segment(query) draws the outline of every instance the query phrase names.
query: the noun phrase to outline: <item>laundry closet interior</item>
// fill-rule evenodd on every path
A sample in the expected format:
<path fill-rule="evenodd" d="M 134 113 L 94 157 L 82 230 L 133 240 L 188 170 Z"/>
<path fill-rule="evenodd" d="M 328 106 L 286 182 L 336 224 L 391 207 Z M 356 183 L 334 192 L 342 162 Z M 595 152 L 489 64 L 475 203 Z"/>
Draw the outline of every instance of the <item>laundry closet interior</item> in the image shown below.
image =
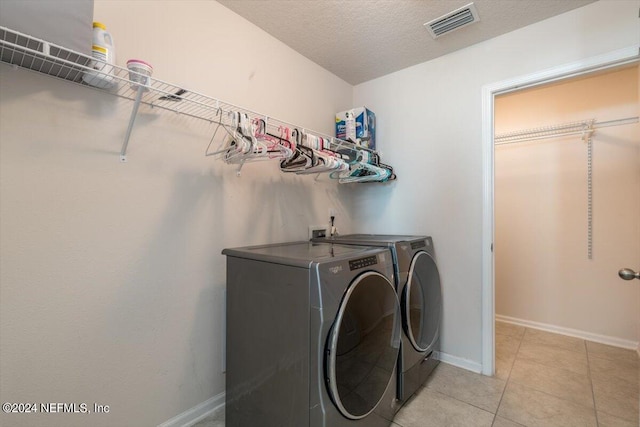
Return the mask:
<path fill-rule="evenodd" d="M 272 416 L 276 426 L 289 416 L 309 420 L 308 426 L 356 427 L 387 426 L 439 363 L 490 376 L 495 372 L 493 330 L 484 319 L 489 318 L 565 333 L 588 332 L 591 339 L 636 351 L 640 340 L 640 282 L 617 279 L 619 268 L 640 269 L 639 222 L 638 73 L 638 1 L 570 0 L 562 10 L 482 39 L 456 41 L 457 35 L 489 28 L 489 0 L 475 2 L 480 21 L 434 40 L 441 51 L 429 59 L 392 63 L 372 55 L 361 75 L 338 72 L 350 61 L 337 50 L 332 72 L 253 22 L 243 3 L 273 4 L 272 19 L 281 8 L 339 8 L 341 2 L 270 2 L 57 0 L 49 2 L 0 0 L 0 401 L 5 402 L 68 402 L 58 414 L 1 413 L 0 425 L 25 426 L 103 426 L 187 426 L 258 389 L 250 416 L 238 405 L 228 427 Z M 582 132 L 565 138 L 484 147 L 483 140 L 519 131 L 593 119 L 592 134 L 592 228 L 587 227 L 587 151 Z M 495 128 L 486 129 L 485 95 L 492 84 L 563 67 L 568 63 L 606 70 L 495 96 Z M 336 138 L 336 113 L 364 106 L 376 114 L 375 148 Z M 101 71 L 92 70 L 92 20 L 104 23 L 115 44 L 115 62 Z M 609 78 L 590 87 L 567 89 L 583 99 L 559 113 L 546 106 L 560 95 L 540 93 Z M 374 20 L 348 31 L 352 39 L 376 33 Z M 403 2 L 397 16 L 409 17 L 424 2 Z M 443 13 L 469 4 L 457 1 L 435 3 Z M 636 117 L 636 123 L 598 128 L 598 123 Z M 291 405 L 272 411 L 268 391 Z M 419 17 L 425 43 L 435 43 L 422 24 L 438 16 Z M 486 227 L 486 203 L 492 206 L 496 226 Z M 11 8 L 25 6 L 29 14 L 9 19 Z M 364 342 L 368 351 L 339 359 Z M 82 402 L 104 411 L 84 415 Z M 86 28 L 85 37 L 68 36 L 76 28 Z M 495 171 L 482 163 L 491 152 Z M 562 185 L 542 173 L 553 169 Z M 286 379 L 271 374 L 286 370 Z"/>
<path fill-rule="evenodd" d="M 499 96 L 496 101 L 495 195 L 496 227 L 496 313 L 498 319 L 577 336 L 598 338 L 611 344 L 633 347 L 636 331 L 634 325 L 638 311 L 635 290 L 617 277 L 618 270 L 640 258 L 640 199 L 632 195 L 640 194 L 638 99 L 638 65 L 631 65 L 593 73 Z"/>

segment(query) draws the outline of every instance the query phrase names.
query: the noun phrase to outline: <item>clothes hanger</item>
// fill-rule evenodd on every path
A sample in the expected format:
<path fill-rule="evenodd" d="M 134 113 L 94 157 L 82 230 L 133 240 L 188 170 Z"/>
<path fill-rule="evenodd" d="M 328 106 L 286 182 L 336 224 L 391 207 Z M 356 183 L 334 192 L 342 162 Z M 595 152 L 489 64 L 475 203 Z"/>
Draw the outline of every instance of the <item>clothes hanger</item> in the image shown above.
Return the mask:
<path fill-rule="evenodd" d="M 208 156 L 217 156 L 224 157 L 229 151 L 238 149 L 236 141 L 236 135 L 239 118 L 239 113 L 232 111 L 227 111 L 226 116 L 230 121 L 231 131 L 225 123 L 225 119 L 222 115 L 223 111 L 220 107 L 217 116 L 220 117 L 218 124 L 206 150 L 205 155 Z M 213 142 L 220 127 L 221 127 L 227 132 L 226 138 L 223 138 L 216 151 L 212 152 L 209 152 L 210 147 Z"/>
<path fill-rule="evenodd" d="M 219 129 L 222 125 L 222 109 L 219 107 L 216 112 L 214 119 L 218 117 L 217 125 L 205 151 L 205 156 L 212 156 L 220 153 L 220 151 L 210 152 L 209 151 L 210 148 L 216 136 Z"/>
<path fill-rule="evenodd" d="M 237 112 L 234 123 L 236 123 L 235 130 L 230 134 L 230 138 L 228 141 L 229 147 L 223 155 L 223 160 L 228 163 L 238 163 L 242 165 L 244 162 L 243 157 L 254 150 L 262 151 L 265 144 L 258 145 L 253 133 L 251 124 L 246 113 Z M 241 168 L 242 166 L 239 167 L 238 173 Z"/>
<path fill-rule="evenodd" d="M 334 152 L 327 149 L 329 143 L 325 138 L 308 134 L 307 137 L 307 144 L 312 149 L 314 154 L 319 160 L 318 164 L 307 168 L 296 172 L 299 174 L 317 174 L 329 172 L 344 171 L 348 169 L 349 165 Z"/>
<path fill-rule="evenodd" d="M 284 172 L 293 172 L 301 175 L 329 173 L 331 178 L 338 179 L 340 183 L 365 182 L 384 182 L 395 178 L 392 167 L 381 165 L 377 153 L 360 147 L 346 147 L 344 141 L 333 138 L 326 138 L 309 133 L 303 130 L 293 129 L 280 125 L 275 131 L 268 132 L 269 125 L 266 119 L 258 118 L 250 119 L 246 113 L 235 111 L 225 111 L 219 108 L 215 116 L 219 120 L 205 152 L 206 156 L 220 156 L 225 163 L 238 165 L 238 175 L 246 162 L 280 159 L 280 169 Z M 211 147 L 222 127 L 227 134 L 216 151 L 211 152 Z"/>
<path fill-rule="evenodd" d="M 302 134 L 298 129 L 294 129 L 291 133 L 291 139 L 295 147 L 295 152 L 291 158 L 282 160 L 280 164 L 280 168 L 282 172 L 297 172 L 314 165 L 314 155 L 311 149 L 302 144 Z"/>
<path fill-rule="evenodd" d="M 258 141 L 264 142 L 267 146 L 269 155 L 269 159 L 289 159 L 294 153 L 290 143 L 288 140 L 282 139 L 285 132 L 284 128 L 281 126 L 277 127 L 280 133 L 280 137 L 267 132 L 267 124 L 265 119 L 254 119 L 254 124 L 256 129 L 254 135 Z"/>
<path fill-rule="evenodd" d="M 334 179 L 338 179 L 340 183 L 369 182 L 384 182 L 395 178 L 391 169 L 374 163 L 378 161 L 379 157 L 374 153 L 364 149 L 358 149 L 357 160 L 351 164 L 349 170 L 338 173 L 333 173 L 329 176 Z"/>

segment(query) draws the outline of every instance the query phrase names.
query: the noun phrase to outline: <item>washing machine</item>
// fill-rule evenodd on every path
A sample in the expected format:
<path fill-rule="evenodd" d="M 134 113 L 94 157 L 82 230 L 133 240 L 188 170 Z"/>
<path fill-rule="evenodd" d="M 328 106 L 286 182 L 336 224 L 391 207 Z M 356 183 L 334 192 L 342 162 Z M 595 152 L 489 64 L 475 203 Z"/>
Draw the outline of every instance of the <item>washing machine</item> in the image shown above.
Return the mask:
<path fill-rule="evenodd" d="M 435 257 L 433 241 L 431 237 L 421 236 L 353 234 L 314 240 L 344 244 L 383 247 L 391 250 L 394 262 L 394 272 L 395 284 L 401 305 L 403 334 L 400 356 L 398 362 L 397 398 L 403 403 L 407 401 L 425 381 L 438 363 L 439 341 L 442 307 L 442 296 L 440 279 Z"/>
<path fill-rule="evenodd" d="M 226 427 L 388 427 L 399 406 L 396 396 L 397 383 L 397 363 L 402 338 L 400 306 L 393 282 L 393 256 L 388 248 L 307 242 L 290 243 L 230 249 L 222 251 L 227 257 L 226 328 Z"/>

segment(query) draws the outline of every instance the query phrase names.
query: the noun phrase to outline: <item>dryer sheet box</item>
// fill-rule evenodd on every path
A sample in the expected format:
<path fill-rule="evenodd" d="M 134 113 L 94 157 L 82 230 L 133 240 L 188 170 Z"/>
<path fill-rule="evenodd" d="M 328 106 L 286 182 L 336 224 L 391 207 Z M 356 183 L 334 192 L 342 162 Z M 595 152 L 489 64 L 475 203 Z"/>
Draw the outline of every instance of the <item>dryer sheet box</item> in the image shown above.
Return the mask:
<path fill-rule="evenodd" d="M 357 144 L 372 150 L 376 150 L 376 118 L 374 113 L 365 107 L 357 107 L 352 109 L 340 112 L 336 114 L 336 137 L 340 139 L 351 140 Z M 350 117 L 355 123 L 355 135 L 347 134 L 354 131 L 347 126 L 347 122 Z"/>

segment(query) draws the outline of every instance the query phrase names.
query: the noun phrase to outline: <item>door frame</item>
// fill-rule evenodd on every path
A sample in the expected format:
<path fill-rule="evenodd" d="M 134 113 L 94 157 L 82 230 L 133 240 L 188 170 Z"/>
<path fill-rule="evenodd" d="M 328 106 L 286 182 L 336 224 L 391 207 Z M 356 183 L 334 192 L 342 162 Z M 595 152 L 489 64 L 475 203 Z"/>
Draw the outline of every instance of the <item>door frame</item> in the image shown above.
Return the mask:
<path fill-rule="evenodd" d="M 494 106 L 495 96 L 587 74 L 593 72 L 636 62 L 640 60 L 640 54 L 638 46 L 632 46 L 593 57 L 522 76 L 489 84 L 482 87 L 482 142 L 483 164 L 483 208 L 482 231 L 482 374 L 492 376 L 495 370 L 495 332 L 494 328 L 495 316 L 495 260 L 493 246 L 495 233 L 494 208 Z"/>

